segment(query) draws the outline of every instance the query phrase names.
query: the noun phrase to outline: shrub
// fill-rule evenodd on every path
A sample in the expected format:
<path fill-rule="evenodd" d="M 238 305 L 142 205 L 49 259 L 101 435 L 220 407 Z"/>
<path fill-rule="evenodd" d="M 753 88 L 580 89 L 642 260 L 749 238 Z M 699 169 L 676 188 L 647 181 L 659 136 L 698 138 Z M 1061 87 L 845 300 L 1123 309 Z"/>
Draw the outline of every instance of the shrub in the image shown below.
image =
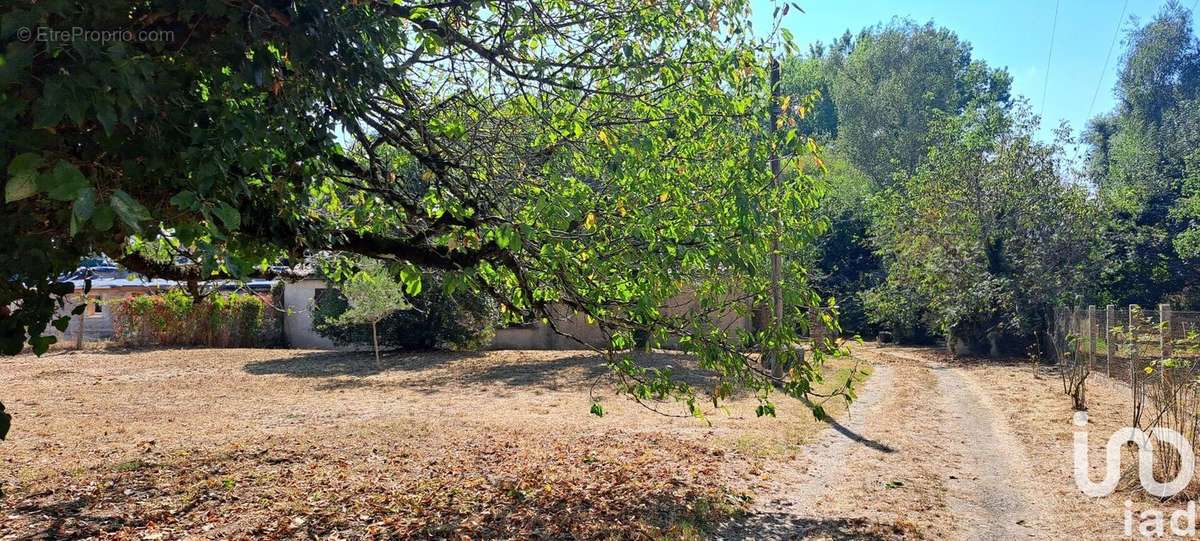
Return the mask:
<path fill-rule="evenodd" d="M 406 285 L 395 279 L 388 267 L 380 261 L 362 257 L 358 262 L 359 271 L 341 284 L 341 294 L 347 301 L 347 307 L 336 319 L 326 323 L 336 325 L 369 325 L 376 364 L 380 364 L 380 343 L 378 337 L 378 324 L 388 316 L 400 310 L 410 308 L 405 298 Z M 418 282 L 412 291 L 420 291 Z"/>
<path fill-rule="evenodd" d="M 408 299 L 412 308 L 395 312 L 378 323 L 379 342 L 384 347 L 415 350 L 430 349 L 470 350 L 482 347 L 490 341 L 499 320 L 498 308 L 491 299 L 463 290 L 446 293 L 439 275 L 425 275 L 423 292 Z M 370 325 L 346 325 L 338 323 L 338 318 L 350 307 L 347 299 L 339 291 L 332 290 L 316 299 L 314 310 L 314 327 L 319 334 L 339 344 L 370 344 L 372 339 Z"/>
<path fill-rule="evenodd" d="M 111 305 L 115 341 L 120 344 L 134 346 L 157 345 L 225 347 L 251 347 L 270 342 L 275 326 L 269 324 L 265 301 L 257 295 L 234 293 L 215 294 L 198 303 L 181 290 L 171 290 L 163 294 L 131 296 L 115 302 Z"/>

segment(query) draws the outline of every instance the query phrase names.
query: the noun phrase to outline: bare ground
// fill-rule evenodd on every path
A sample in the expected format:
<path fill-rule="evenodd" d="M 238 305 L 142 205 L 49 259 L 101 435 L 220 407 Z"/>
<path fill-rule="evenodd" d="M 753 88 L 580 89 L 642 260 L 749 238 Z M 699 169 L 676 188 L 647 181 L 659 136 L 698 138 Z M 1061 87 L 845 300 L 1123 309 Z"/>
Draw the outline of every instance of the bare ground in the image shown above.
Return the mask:
<path fill-rule="evenodd" d="M 778 397 L 780 419 L 756 419 L 751 396 L 735 399 L 728 412 L 710 411 L 712 424 L 663 416 L 614 395 L 602 360 L 584 352 L 506 352 L 393 355 L 379 371 L 369 356 L 281 350 L 173 350 L 157 352 L 61 354 L 0 362 L 0 388 L 16 423 L 11 440 L 0 445 L 0 538 L 448 538 L 1001 539 L 1122 538 L 1124 501 L 1132 498 L 1134 510 L 1166 506 L 1124 489 L 1106 498 L 1088 499 L 1075 488 L 1072 476 L 1072 412 L 1054 374 L 1021 363 L 959 362 L 933 349 L 877 348 L 864 344 L 853 349 L 875 369 L 849 413 L 832 408 L 837 420 L 826 425 L 814 420 L 801 402 Z M 1101 440 L 1128 420 L 1128 389 L 1096 374 L 1089 386 L 1094 473 L 1100 468 Z M 687 371 L 687 359 L 662 353 L 645 361 L 678 366 L 699 385 L 705 375 Z M 609 412 L 601 419 L 586 413 L 594 398 Z"/>

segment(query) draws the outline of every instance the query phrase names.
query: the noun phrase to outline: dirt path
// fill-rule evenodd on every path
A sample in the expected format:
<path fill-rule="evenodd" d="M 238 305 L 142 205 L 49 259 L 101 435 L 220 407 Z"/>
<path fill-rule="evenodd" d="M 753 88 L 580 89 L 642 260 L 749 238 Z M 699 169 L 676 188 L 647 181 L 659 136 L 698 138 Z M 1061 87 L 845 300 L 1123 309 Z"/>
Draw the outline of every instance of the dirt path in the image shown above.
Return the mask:
<path fill-rule="evenodd" d="M 949 479 L 947 499 L 958 516 L 962 517 L 971 539 L 1009 539 L 1034 536 L 1035 532 L 1029 525 L 1040 507 L 1035 490 L 1025 484 L 1031 469 L 1025 452 L 1008 427 L 998 417 L 992 406 L 956 368 L 943 365 L 932 368 L 938 380 L 938 389 L 943 401 L 943 412 L 950 412 L 947 422 L 951 428 L 950 438 L 958 437 L 958 441 L 947 441 L 952 447 L 967 450 L 954 455 L 960 466 Z"/>
<path fill-rule="evenodd" d="M 804 460 L 808 466 L 793 475 L 772 477 L 773 481 L 764 487 L 759 487 L 758 493 L 774 495 L 761 500 L 745 519 L 729 525 L 721 533 L 721 537 L 731 539 L 758 538 L 790 538 L 801 532 L 818 529 L 821 525 L 806 514 L 806 510 L 823 495 L 835 488 L 839 482 L 838 476 L 842 474 L 841 468 L 827 466 L 835 465 L 844 456 L 853 451 L 852 446 L 860 444 L 877 446 L 880 453 L 889 452 L 890 448 L 863 438 L 861 434 L 867 422 L 879 407 L 879 403 L 885 396 L 884 390 L 891 387 L 894 377 L 893 367 L 886 365 L 876 365 L 868 387 L 851 406 L 843 421 L 833 421 L 829 429 L 822 433 L 817 441 L 805 447 Z"/>
<path fill-rule="evenodd" d="M 863 346 L 855 354 L 874 363 L 876 371 L 852 408 L 849 420 L 834 425 L 804 452 L 801 460 L 778 464 L 768 480 L 755 488 L 756 493 L 773 495 L 761 498 L 750 516 L 721 532 L 726 539 L 865 538 L 1000 539 L 1056 538 L 1058 529 L 1050 518 L 1048 497 L 1055 492 L 1039 485 L 1023 446 L 987 394 L 959 366 L 943 363 L 919 350 L 880 349 Z"/>

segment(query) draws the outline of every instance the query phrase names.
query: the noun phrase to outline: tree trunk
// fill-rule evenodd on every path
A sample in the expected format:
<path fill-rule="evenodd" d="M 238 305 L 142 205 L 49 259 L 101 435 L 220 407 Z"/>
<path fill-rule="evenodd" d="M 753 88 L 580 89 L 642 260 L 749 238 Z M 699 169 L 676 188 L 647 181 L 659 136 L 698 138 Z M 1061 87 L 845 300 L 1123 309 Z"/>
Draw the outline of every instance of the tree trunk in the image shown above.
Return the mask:
<path fill-rule="evenodd" d="M 372 334 L 375 358 L 376 362 L 377 369 L 382 370 L 383 366 L 381 360 L 378 340 L 377 333 L 377 325 L 378 321 L 372 321 Z"/>
<path fill-rule="evenodd" d="M 88 296 L 84 295 L 82 298 L 82 302 L 85 310 L 78 317 L 78 324 L 75 348 L 78 350 L 83 350 L 85 327 L 85 322 L 87 306 L 90 300 Z"/>
<path fill-rule="evenodd" d="M 770 84 L 769 125 L 768 130 L 771 135 L 769 161 L 772 178 L 772 187 L 779 188 L 781 180 L 781 166 L 777 148 L 778 140 L 776 133 L 780 113 L 781 89 L 781 69 L 777 60 L 772 56 L 770 60 L 769 72 Z M 775 231 L 771 243 L 771 323 L 777 332 L 783 321 L 782 265 L 780 249 L 780 224 L 778 213 L 774 218 Z M 783 368 L 779 360 L 777 352 L 770 352 L 762 357 L 764 362 L 774 378 L 783 377 Z M 785 347 L 781 343 L 775 347 Z"/>

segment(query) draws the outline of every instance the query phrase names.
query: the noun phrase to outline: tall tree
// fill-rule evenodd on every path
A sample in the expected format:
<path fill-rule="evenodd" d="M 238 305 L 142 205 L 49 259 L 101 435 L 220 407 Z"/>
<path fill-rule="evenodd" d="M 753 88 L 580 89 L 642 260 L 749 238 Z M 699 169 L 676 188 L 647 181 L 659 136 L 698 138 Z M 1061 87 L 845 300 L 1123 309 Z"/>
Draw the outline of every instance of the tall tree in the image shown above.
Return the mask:
<path fill-rule="evenodd" d="M 1107 216 L 1104 226 L 1106 267 L 1103 276 L 1103 300 L 1107 302 L 1151 304 L 1169 299 L 1200 308 L 1200 270 L 1200 251 L 1193 249 L 1196 216 L 1190 203 L 1196 185 L 1188 182 L 1190 167 L 1200 149 L 1200 43 L 1192 31 L 1191 12 L 1171 1 L 1149 23 L 1132 28 L 1116 88 L 1118 109 L 1093 121 L 1085 138 L 1090 142 L 1089 172 Z"/>
<path fill-rule="evenodd" d="M 827 61 L 832 67 L 831 97 L 837 109 L 839 144 L 855 165 L 881 185 L 888 185 L 895 174 L 912 174 L 926 154 L 930 124 L 938 112 L 961 113 L 973 103 L 1008 103 L 1011 78 L 1005 70 L 993 70 L 981 61 L 971 59 L 971 47 L 948 29 L 936 27 L 932 22 L 920 25 L 908 20 L 894 20 L 888 24 L 864 29 L 848 47 L 832 49 Z"/>
<path fill-rule="evenodd" d="M 946 116 L 937 121 L 928 158 L 903 184 L 882 194 L 877 201 L 874 240 L 889 269 L 886 282 L 868 295 L 868 303 L 878 319 L 899 329 L 911 329 L 923 324 L 945 335 L 948 343 L 958 351 L 999 353 L 1002 345 L 1022 344 L 1044 325 L 1045 310 L 1056 303 L 1070 301 L 1090 271 L 1095 247 L 1091 211 L 1084 188 L 1065 184 L 1061 148 L 1035 141 L 1036 121 L 1025 107 L 1011 115 L 996 107 L 957 116 Z"/>
<path fill-rule="evenodd" d="M 470 287 L 496 298 L 509 314 L 537 319 L 559 304 L 589 316 L 612 338 L 607 353 L 632 394 L 642 399 L 681 397 L 698 413 L 695 389 L 671 378 L 670 371 L 639 367 L 622 353 L 641 329 L 658 341 L 672 335 L 722 377 L 715 398 L 742 384 L 766 392 L 774 384 L 802 396 L 820 376 L 820 359 L 799 362 L 790 346 L 802 306 L 819 301 L 802 279 L 787 281 L 788 318 L 754 338 L 717 329 L 712 315 L 746 309 L 766 296 L 770 239 L 786 230 L 785 244 L 807 243 L 819 228 L 813 179 L 799 174 L 775 187 L 764 164 L 773 147 L 785 155 L 813 146 L 790 130 L 773 139 L 765 133 L 765 43 L 748 36 L 749 5 L 743 0 L 596 3 L 586 0 L 398 2 L 394 1 L 210 2 L 202 0 L 43 2 L 21 0 L 0 8 L 5 49 L 0 78 L 6 100 L 0 111 L 5 201 L 0 232 L 15 240 L 0 247 L 0 305 L 18 308 L 0 313 L 0 347 L 14 354 L 26 339 L 40 352 L 55 300 L 67 292 L 54 278 L 86 253 L 103 252 L 146 275 L 192 281 L 259 272 L 273 261 L 331 251 L 389 260 L 418 278 L 417 266 L 447 271 L 447 287 Z M 105 41 L 26 39 L 19 28 L 122 28 L 138 39 Z M 781 350 L 788 369 L 773 380 L 742 347 L 746 341 Z M 660 309 L 686 287 L 702 309 L 672 316 Z"/>
<path fill-rule="evenodd" d="M 861 296 L 880 283 L 886 273 L 869 240 L 870 215 L 865 203 L 877 190 L 893 185 L 894 176 L 910 174 L 927 155 L 932 119 L 941 114 L 958 114 L 977 106 L 1008 103 L 1010 79 L 1006 71 L 990 69 L 984 62 L 971 58 L 971 47 L 948 29 L 896 19 L 887 24 L 863 29 L 856 38 L 848 31 L 829 46 L 814 43 L 806 57 L 794 57 L 785 62 L 784 90 L 795 98 L 813 97 L 813 104 L 799 125 L 801 132 L 828 142 L 826 157 L 829 197 L 823 202 L 821 212 L 831 223 L 830 233 L 819 240 L 810 271 L 820 292 L 835 297 L 841 312 L 843 329 L 866 334 L 875 330 Z"/>

